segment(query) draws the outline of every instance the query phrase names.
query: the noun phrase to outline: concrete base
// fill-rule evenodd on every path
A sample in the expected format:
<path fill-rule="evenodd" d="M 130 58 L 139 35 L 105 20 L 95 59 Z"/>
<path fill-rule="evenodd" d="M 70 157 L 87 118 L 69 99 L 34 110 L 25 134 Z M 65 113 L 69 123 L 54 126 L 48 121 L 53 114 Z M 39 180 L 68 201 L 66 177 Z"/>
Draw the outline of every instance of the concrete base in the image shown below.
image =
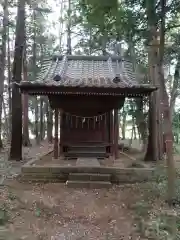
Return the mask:
<path fill-rule="evenodd" d="M 96 159 L 98 158 L 78 158 L 76 164 L 77 167 L 81 167 L 85 166 L 88 167 L 86 166 L 91 167 L 100 167 L 100 164 L 98 160 Z"/>
<path fill-rule="evenodd" d="M 103 181 L 74 181 L 68 180 L 66 183 L 67 187 L 78 188 L 87 188 L 96 189 L 105 188 L 109 188 L 113 185 L 109 182 Z"/>
<path fill-rule="evenodd" d="M 74 181 L 109 181 L 111 180 L 111 176 L 110 174 L 106 174 L 90 173 L 70 173 L 69 176 L 69 180 Z"/>
<path fill-rule="evenodd" d="M 126 168 L 104 167 L 81 167 L 73 166 L 75 167 L 69 166 L 62 166 L 58 165 L 54 166 L 53 165 L 47 166 L 29 166 L 25 165 L 22 167 L 21 178 L 21 179 L 25 181 L 46 182 L 65 182 L 70 179 L 69 178 L 69 174 L 76 173 L 80 173 L 80 174 L 84 173 L 86 174 L 90 173 L 101 174 L 110 174 L 111 176 L 111 182 L 116 184 L 127 183 L 134 183 L 138 182 L 151 181 L 152 178 L 154 174 L 155 169 L 151 168 Z"/>
<path fill-rule="evenodd" d="M 61 182 L 66 183 L 66 181 L 73 181 L 71 180 L 80 181 L 78 180 L 85 181 L 98 181 L 110 182 L 115 184 L 128 183 L 134 183 L 138 182 L 151 181 L 152 177 L 153 177 L 155 168 L 141 167 L 143 168 L 130 167 L 132 168 L 113 167 L 100 165 L 98 159 L 78 159 L 78 164 L 74 165 L 68 165 L 68 160 L 66 165 L 62 165 L 60 160 L 55 164 L 52 160 L 49 164 L 43 165 L 38 165 L 39 158 L 38 157 L 31 160 L 27 163 L 23 165 L 21 169 L 21 173 L 20 180 L 24 181 L 43 182 Z"/>

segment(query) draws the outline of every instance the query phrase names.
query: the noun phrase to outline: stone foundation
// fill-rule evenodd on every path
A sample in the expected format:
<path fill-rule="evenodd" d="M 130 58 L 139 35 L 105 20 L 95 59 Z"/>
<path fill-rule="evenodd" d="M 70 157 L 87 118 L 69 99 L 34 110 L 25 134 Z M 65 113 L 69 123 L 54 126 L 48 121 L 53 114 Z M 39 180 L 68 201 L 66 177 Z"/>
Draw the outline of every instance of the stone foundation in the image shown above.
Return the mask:
<path fill-rule="evenodd" d="M 97 167 L 88 167 L 66 166 L 59 166 L 61 165 L 53 166 L 37 166 L 27 165 L 27 164 L 22 167 L 22 171 L 21 176 L 22 180 L 41 182 L 66 182 L 68 179 L 70 173 L 91 173 L 110 174 L 111 176 L 111 182 L 116 184 L 127 183 L 131 183 L 142 182 L 151 180 L 153 176 L 154 170 L 153 168 L 126 168 L 104 167 L 103 166 Z"/>

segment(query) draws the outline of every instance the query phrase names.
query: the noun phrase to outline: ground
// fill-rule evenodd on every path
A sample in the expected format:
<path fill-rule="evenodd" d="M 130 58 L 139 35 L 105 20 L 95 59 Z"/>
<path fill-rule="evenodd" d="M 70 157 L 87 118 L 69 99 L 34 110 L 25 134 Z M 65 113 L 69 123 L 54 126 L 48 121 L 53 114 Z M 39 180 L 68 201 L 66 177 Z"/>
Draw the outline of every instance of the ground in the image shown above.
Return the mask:
<path fill-rule="evenodd" d="M 17 236 L 13 239 L 25 239 L 29 240 L 36 239 L 55 239 L 59 240 L 64 239 L 117 239 L 117 240 L 124 239 L 138 239 L 138 236 L 133 226 L 133 219 L 132 214 L 128 207 L 135 201 L 135 197 L 130 197 L 133 190 L 131 186 L 127 187 L 119 186 L 113 188 L 109 190 L 80 190 L 68 189 L 62 184 L 52 184 L 38 185 L 19 183 L 15 180 L 7 182 L 8 186 L 1 192 L 1 201 L 6 202 L 6 206 L 9 211 L 10 217 L 10 221 L 7 227 L 10 235 Z"/>
<path fill-rule="evenodd" d="M 168 240 L 171 238 L 162 237 L 160 222 L 162 222 L 160 216 L 166 212 L 173 212 L 162 200 L 159 193 L 158 184 L 152 185 L 148 183 L 115 186 L 111 189 L 91 190 L 84 189 L 80 190 L 70 189 L 66 188 L 64 184 L 60 183 L 38 184 L 20 182 L 16 176 L 20 168 L 21 163 L 11 164 L 11 166 L 5 163 L 3 172 L 8 171 L 0 189 L 0 239 L 11 240 L 63 240 L 67 239 L 72 240 L 84 239 L 121 240 L 126 240 L 130 239 L 134 240 L 143 239 Z M 43 143 L 40 150 L 35 145 L 30 149 L 24 149 L 24 163 L 36 155 L 47 151 L 48 143 Z M 6 150 L 1 155 L 1 164 L 7 156 Z M 151 225 L 156 218 L 156 226 Z M 176 208 L 176 216 L 178 212 Z M 154 236 L 152 236 L 152 228 Z M 176 240 L 180 238 L 173 238 Z"/>

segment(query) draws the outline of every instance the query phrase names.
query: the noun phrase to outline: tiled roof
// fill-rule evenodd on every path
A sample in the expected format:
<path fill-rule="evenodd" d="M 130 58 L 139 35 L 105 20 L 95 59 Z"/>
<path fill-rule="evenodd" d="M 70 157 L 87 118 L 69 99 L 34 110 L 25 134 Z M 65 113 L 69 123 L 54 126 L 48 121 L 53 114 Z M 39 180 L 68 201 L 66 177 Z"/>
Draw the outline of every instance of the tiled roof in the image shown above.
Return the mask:
<path fill-rule="evenodd" d="M 34 84 L 50 86 L 81 87 L 97 87 L 114 88 L 141 87 L 137 80 L 134 72 L 133 71 L 133 67 L 131 61 L 124 60 L 117 56 L 115 57 L 103 56 L 97 57 L 99 56 L 55 56 L 50 60 L 46 60 L 43 64 L 40 72 L 37 77 L 35 81 L 31 82 L 32 86 Z"/>
<path fill-rule="evenodd" d="M 138 85 L 137 81 L 136 81 L 134 72 L 132 71 L 133 67 L 131 62 L 123 60 L 117 57 L 115 58 L 108 57 L 74 56 L 66 56 L 62 57 L 56 57 L 52 60 L 45 61 L 43 65 L 40 73 L 37 78 L 36 83 L 43 83 L 48 85 L 63 86 L 70 86 L 93 87 L 130 87 Z M 53 79 L 60 77 L 60 81 L 56 81 Z"/>
<path fill-rule="evenodd" d="M 33 95 L 61 94 L 92 95 L 107 95 L 132 97 L 133 96 L 146 96 L 157 89 L 157 87 L 146 84 L 141 84 L 136 80 L 139 80 L 136 75 L 133 71 L 133 67 L 131 62 L 123 59 L 117 56 L 112 57 L 106 56 L 54 56 L 53 58 L 45 61 L 44 62 L 41 68 L 41 70 L 35 81 L 22 81 L 20 84 L 16 83 L 14 84 L 21 88 L 21 92 L 27 92 Z"/>

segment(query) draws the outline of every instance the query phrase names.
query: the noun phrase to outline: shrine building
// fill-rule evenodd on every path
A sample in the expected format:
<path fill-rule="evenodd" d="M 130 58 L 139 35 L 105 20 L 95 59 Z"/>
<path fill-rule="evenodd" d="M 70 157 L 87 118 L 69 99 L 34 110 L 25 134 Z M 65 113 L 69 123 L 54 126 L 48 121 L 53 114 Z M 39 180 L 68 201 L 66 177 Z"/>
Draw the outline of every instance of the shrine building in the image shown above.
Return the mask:
<path fill-rule="evenodd" d="M 148 84 L 140 84 L 137 76 L 133 70 L 133 66 L 131 62 L 118 56 L 81 56 L 65 55 L 63 56 L 53 56 L 51 59 L 45 60 L 37 77 L 34 81 L 22 81 L 19 86 L 22 92 L 31 95 L 43 95 L 48 97 L 51 108 L 54 110 L 55 121 L 54 126 L 55 131 L 54 142 L 54 158 L 58 158 L 61 154 L 66 157 L 77 158 L 82 156 L 98 158 L 112 156 L 118 158 L 119 122 L 118 117 L 118 113 L 124 104 L 125 98 L 137 98 L 150 96 L 157 88 Z"/>

